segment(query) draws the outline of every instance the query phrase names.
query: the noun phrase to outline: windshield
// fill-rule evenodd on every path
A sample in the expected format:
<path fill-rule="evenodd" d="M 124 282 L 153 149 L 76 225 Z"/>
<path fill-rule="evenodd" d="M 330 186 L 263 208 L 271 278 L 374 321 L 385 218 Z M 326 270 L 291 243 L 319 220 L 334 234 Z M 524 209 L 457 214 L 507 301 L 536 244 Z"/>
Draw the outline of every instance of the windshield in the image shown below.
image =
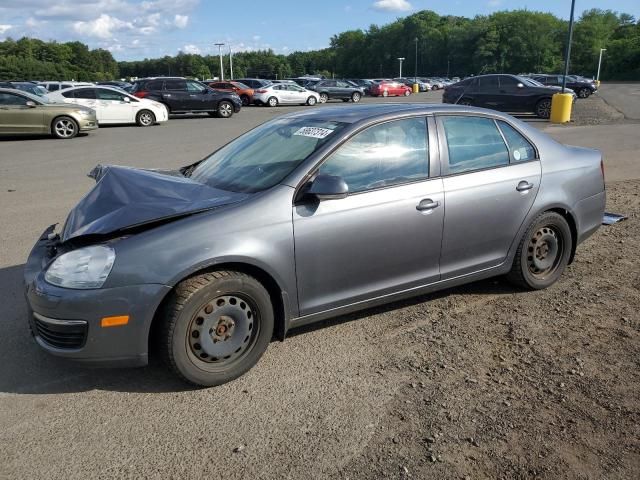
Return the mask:
<path fill-rule="evenodd" d="M 272 187 L 280 182 L 308 157 L 345 127 L 346 123 L 304 118 L 286 118 L 272 120 L 246 133 L 216 152 L 199 164 L 191 174 L 192 180 L 223 190 L 248 193 L 258 192 Z"/>

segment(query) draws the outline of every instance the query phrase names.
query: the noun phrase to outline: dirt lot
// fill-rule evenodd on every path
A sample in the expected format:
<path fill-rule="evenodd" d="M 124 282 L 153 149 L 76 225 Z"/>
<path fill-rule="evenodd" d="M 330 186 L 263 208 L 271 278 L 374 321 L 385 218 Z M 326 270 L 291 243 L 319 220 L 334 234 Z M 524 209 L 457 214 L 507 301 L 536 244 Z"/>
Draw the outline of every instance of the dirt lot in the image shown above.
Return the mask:
<path fill-rule="evenodd" d="M 388 404 L 384 421 L 372 427 L 375 432 L 361 454 L 346 465 L 333 478 L 421 478 L 460 479 L 471 478 L 626 479 L 637 478 L 640 471 L 640 314 L 640 270 L 638 260 L 640 249 L 640 181 L 612 183 L 608 187 L 608 209 L 628 214 L 630 220 L 602 229 L 580 247 L 576 259 L 559 283 L 549 290 L 533 293 L 518 292 L 501 280 L 492 280 L 445 292 L 425 303 L 416 302 L 401 309 L 378 314 L 371 323 L 387 323 L 387 332 L 372 348 L 387 348 L 375 372 L 382 378 L 393 377 L 403 385 Z M 402 345 L 402 352 L 396 351 L 395 345 Z"/>

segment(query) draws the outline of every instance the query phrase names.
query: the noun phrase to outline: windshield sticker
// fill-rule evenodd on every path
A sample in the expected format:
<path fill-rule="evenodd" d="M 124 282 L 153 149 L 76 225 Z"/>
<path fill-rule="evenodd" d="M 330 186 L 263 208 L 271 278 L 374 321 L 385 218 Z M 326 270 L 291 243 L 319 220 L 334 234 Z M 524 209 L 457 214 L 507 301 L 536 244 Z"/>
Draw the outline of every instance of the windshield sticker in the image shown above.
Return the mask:
<path fill-rule="evenodd" d="M 294 133 L 294 135 L 303 136 L 314 138 L 321 139 L 325 138 L 333 132 L 333 130 L 325 128 L 317 127 L 302 127 Z"/>

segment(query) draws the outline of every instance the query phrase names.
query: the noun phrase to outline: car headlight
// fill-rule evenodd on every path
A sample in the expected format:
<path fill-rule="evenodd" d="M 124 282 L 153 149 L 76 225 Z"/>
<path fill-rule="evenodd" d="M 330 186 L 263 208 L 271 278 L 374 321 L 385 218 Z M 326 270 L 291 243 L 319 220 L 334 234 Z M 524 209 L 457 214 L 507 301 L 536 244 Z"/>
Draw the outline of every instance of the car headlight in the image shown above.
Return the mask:
<path fill-rule="evenodd" d="M 45 279 L 48 283 L 61 287 L 75 289 L 92 289 L 101 288 L 108 276 L 113 266 L 115 259 L 115 251 L 110 247 L 102 245 L 96 245 L 82 248 L 65 253 L 56 259 L 48 268 L 45 275 Z"/>
<path fill-rule="evenodd" d="M 76 113 L 80 115 L 90 115 L 92 112 L 89 110 L 75 110 Z"/>

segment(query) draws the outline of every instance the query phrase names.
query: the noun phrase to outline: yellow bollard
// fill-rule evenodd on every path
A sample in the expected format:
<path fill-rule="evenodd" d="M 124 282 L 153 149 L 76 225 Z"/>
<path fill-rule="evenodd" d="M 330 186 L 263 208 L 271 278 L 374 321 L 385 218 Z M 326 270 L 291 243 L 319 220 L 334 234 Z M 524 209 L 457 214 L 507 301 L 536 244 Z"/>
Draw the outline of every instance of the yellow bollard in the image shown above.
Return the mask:
<path fill-rule="evenodd" d="M 570 121 L 573 99 L 573 95 L 568 93 L 557 93 L 552 96 L 551 110 L 550 115 L 550 121 L 553 123 L 565 123 Z"/>
<path fill-rule="evenodd" d="M 419 85 L 416 83 L 414 83 L 412 87 L 412 92 L 415 93 L 419 93 Z"/>
<path fill-rule="evenodd" d="M 600 83 L 602 83 L 598 80 L 596 80 L 596 87 L 598 88 L 600 87 Z"/>

